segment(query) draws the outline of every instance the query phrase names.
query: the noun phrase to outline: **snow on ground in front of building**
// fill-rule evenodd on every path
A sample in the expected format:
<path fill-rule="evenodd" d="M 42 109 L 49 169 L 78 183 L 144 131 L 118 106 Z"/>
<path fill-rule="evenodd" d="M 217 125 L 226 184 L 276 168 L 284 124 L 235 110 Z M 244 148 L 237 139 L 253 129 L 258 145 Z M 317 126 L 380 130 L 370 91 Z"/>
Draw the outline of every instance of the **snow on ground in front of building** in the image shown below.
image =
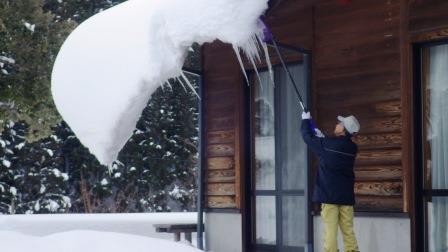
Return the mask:
<path fill-rule="evenodd" d="M 109 165 L 117 158 L 118 153 L 131 136 L 137 122 L 152 93 L 169 79 L 179 77 L 188 86 L 188 80 L 183 76 L 182 67 L 189 48 L 195 42 L 201 44 L 218 40 L 232 44 L 236 51 L 240 48 L 253 60 L 259 58 L 260 46 L 267 50 L 266 44 L 262 42 L 263 26 L 258 19 L 268 7 L 266 0 L 130 0 L 93 16 L 77 27 L 64 43 L 57 57 L 52 74 L 52 93 L 57 109 L 83 144 L 104 164 Z"/>
<path fill-rule="evenodd" d="M 174 212 L 172 213 L 136 213 L 114 214 L 41 214 L 19 215 L 0 215 L 0 231 L 12 231 L 30 235 L 42 236 L 79 229 L 86 230 L 106 231 L 124 233 L 143 236 L 170 239 L 174 238 L 172 234 L 156 233 L 154 226 L 156 224 L 197 224 L 197 212 Z"/>
<path fill-rule="evenodd" d="M 178 243 L 170 241 L 120 233 L 92 231 L 88 230 L 77 230 L 53 234 L 48 236 L 41 237 L 26 235 L 17 232 L 7 231 L 0 231 L 0 243 L 3 251 L 14 252 L 91 252 L 123 252 L 127 251 L 134 252 L 159 252 L 163 251 L 176 252 L 195 252 L 200 251 L 193 247 L 182 243 Z"/>
<path fill-rule="evenodd" d="M 22 215 L 0 215 L 0 243 L 2 247 L 1 251 L 16 252 L 25 252 L 29 251 L 38 252 L 43 251 L 48 252 L 55 251 L 59 252 L 72 251 L 106 251 L 110 252 L 121 251 L 130 251 L 134 252 L 143 251 L 195 251 L 188 246 L 172 245 L 173 234 L 155 232 L 154 224 L 197 224 L 197 212 L 174 212 L 172 213 L 136 213 L 114 214 L 44 214 Z M 58 240 L 63 240 L 69 249 L 77 243 L 86 247 L 69 250 L 60 249 L 64 245 Z M 109 250 L 109 241 L 117 250 Z M 86 237 L 96 237 L 93 241 L 89 241 Z M 196 244 L 195 235 L 193 235 L 193 245 Z M 136 243 L 136 247 L 129 247 L 131 243 Z M 88 247 L 88 243 L 92 243 L 92 247 Z M 127 244 L 124 248 L 120 243 Z M 147 250 L 140 250 L 141 246 Z M 187 242 L 182 240 L 181 244 Z M 90 250 L 96 248 L 99 250 Z"/>

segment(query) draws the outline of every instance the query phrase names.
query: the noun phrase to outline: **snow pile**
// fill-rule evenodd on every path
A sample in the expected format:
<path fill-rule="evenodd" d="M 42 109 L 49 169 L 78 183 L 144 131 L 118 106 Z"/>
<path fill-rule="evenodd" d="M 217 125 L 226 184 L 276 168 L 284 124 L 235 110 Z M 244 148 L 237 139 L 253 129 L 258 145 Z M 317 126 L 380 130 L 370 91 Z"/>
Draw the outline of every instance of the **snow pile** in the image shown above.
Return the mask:
<path fill-rule="evenodd" d="M 218 39 L 224 42 L 232 44 L 239 58 L 239 52 L 241 48 L 252 62 L 259 59 L 258 53 L 262 48 L 266 53 L 267 47 L 261 40 L 263 28 L 258 19 L 267 8 L 267 0 L 129 0 L 94 16 L 80 25 L 63 44 L 54 66 L 52 78 L 52 92 L 55 103 L 60 113 L 80 140 L 103 164 L 110 165 L 116 158 L 119 152 L 132 134 L 136 123 L 151 95 L 158 87 L 169 79 L 180 77 L 185 84 L 190 84 L 182 72 L 182 66 L 189 48 L 195 41 L 200 44 Z"/>
<path fill-rule="evenodd" d="M 55 234 L 43 237 L 30 236 L 15 232 L 0 231 L 0 244 L 2 244 L 2 250 L 10 252 L 22 252 L 26 251 L 41 252 L 78 252 L 82 251 L 91 252 L 121 252 L 125 251 L 140 252 L 157 252 L 161 251 L 184 252 L 194 252 L 201 251 L 184 244 L 158 239 L 119 233 L 91 231 L 85 230 L 73 231 Z"/>
<path fill-rule="evenodd" d="M 42 214 L 22 215 L 18 214 L 12 215 L 0 215 L 0 231 L 12 231 L 35 236 L 45 236 L 58 233 L 76 230 L 83 230 L 104 231 L 130 234 L 156 238 L 173 239 L 173 235 L 166 233 L 156 233 L 154 224 L 197 224 L 197 212 L 172 212 L 170 213 L 146 213 L 112 214 Z"/>

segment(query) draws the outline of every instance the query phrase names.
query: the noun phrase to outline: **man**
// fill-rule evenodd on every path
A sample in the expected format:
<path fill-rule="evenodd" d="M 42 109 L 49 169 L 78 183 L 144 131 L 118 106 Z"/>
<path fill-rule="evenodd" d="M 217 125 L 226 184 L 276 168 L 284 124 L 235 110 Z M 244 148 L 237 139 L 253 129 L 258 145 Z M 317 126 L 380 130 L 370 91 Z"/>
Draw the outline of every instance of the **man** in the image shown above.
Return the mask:
<path fill-rule="evenodd" d="M 335 137 L 326 137 L 317 129 L 313 129 L 311 121 L 311 116 L 309 112 L 303 112 L 301 132 L 304 140 L 308 146 L 318 157 L 319 164 L 318 169 L 313 197 L 313 202 L 321 203 L 321 216 L 325 226 L 324 235 L 324 252 L 334 252 L 338 251 L 337 237 L 338 227 L 339 226 L 343 235 L 344 246 L 345 252 L 359 251 L 353 228 L 353 220 L 354 214 L 353 205 L 355 204 L 354 193 L 354 173 L 353 168 L 358 146 L 351 139 L 355 134 L 359 132 L 360 126 L 358 120 L 353 116 L 346 117 L 338 116 L 338 122 L 334 131 Z"/>

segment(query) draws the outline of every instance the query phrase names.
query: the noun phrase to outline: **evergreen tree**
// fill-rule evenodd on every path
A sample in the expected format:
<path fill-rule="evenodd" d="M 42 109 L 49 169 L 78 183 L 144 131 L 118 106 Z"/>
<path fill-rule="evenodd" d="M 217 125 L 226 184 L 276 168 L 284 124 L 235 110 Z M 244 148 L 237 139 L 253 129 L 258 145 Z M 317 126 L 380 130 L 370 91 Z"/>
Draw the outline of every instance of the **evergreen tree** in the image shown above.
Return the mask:
<path fill-rule="evenodd" d="M 3 131 L 0 135 L 0 146 L 1 144 L 0 153 L 0 213 L 16 213 L 16 206 L 20 201 L 18 195 L 18 189 L 16 184 L 17 174 L 15 167 L 22 157 L 22 150 L 25 144 L 26 125 L 22 122 L 16 123 L 9 121 L 4 127 Z"/>
<path fill-rule="evenodd" d="M 30 128 L 28 137 L 32 140 L 49 135 L 51 126 L 60 120 L 52 101 L 50 90 L 50 79 L 52 66 L 60 46 L 71 30 L 75 27 L 75 23 L 67 21 L 54 22 L 54 15 L 43 10 L 44 0 L 1 0 L 0 6 L 0 119 L 4 121 L 10 120 L 15 121 L 25 120 Z"/>
<path fill-rule="evenodd" d="M 197 97 L 178 83 L 169 88 L 159 88 L 154 94 L 137 125 L 135 132 L 120 154 L 119 159 L 110 169 L 99 164 L 95 157 L 83 146 L 65 123 L 60 123 L 53 128 L 53 134 L 46 138 L 30 143 L 25 140 L 27 128 L 25 123 L 8 123 L 1 135 L 0 142 L 2 146 L 0 153 L 1 160 L 0 193 L 0 213 L 41 213 L 86 212 L 90 213 L 113 212 L 194 211 L 196 190 L 195 183 L 197 160 L 197 120 L 198 116 L 197 105 Z"/>
<path fill-rule="evenodd" d="M 64 161 L 58 139 L 53 134 L 51 136 L 36 142 L 26 144 L 22 150 L 21 158 L 14 164 L 14 168 L 16 176 L 15 183 L 19 193 L 19 202 L 16 213 L 61 213 L 68 212 L 71 206 L 71 200 L 69 196 L 69 176 L 65 171 Z"/>
<path fill-rule="evenodd" d="M 140 211 L 151 211 L 190 210 L 194 208 L 195 183 L 197 162 L 198 122 L 198 100 L 191 90 L 185 89 L 179 83 L 175 83 L 170 87 L 160 88 L 154 93 L 137 125 L 136 131 L 119 156 L 119 160 L 126 165 L 125 170 L 131 177 L 126 179 L 136 180 L 136 184 L 139 188 L 137 194 L 139 198 L 137 206 Z M 197 80 L 192 79 L 192 83 L 197 87 Z"/>
<path fill-rule="evenodd" d="M 63 1 L 57 0 L 45 0 L 44 9 L 51 12 L 55 15 L 56 20 L 73 20 L 80 23 L 95 14 L 111 7 L 115 5 L 125 1 L 126 0 L 94 0 L 96 1 L 88 0 L 67 0 Z"/>
<path fill-rule="evenodd" d="M 70 196 L 72 205 L 71 212 L 89 213 L 98 212 L 111 212 L 106 210 L 104 201 L 106 197 L 111 196 L 107 186 L 103 187 L 100 182 L 106 177 L 108 177 L 108 171 L 107 167 L 101 165 L 96 159 L 80 142 L 64 121 L 55 127 L 53 138 L 56 139 L 59 144 L 59 149 L 64 161 L 65 170 L 69 175 L 69 180 L 67 183 L 70 187 L 68 195 Z"/>
<path fill-rule="evenodd" d="M 73 20 L 81 22 L 93 14 L 123 1 L 57 0 L 3 0 L 0 4 L 0 118 L 6 126 L 0 136 L 0 213 L 126 212 L 181 211 L 195 210 L 195 182 L 197 161 L 198 121 L 198 101 L 194 93 L 176 81 L 169 87 L 159 88 L 153 95 L 142 115 L 134 134 L 119 155 L 119 160 L 109 169 L 98 162 L 80 142 L 64 122 L 56 124 L 60 119 L 54 108 L 50 93 L 50 72 L 59 46 L 76 24 Z M 186 64 L 195 69 L 200 62 L 197 46 L 191 49 L 191 55 Z M 199 81 L 193 78 L 191 82 L 197 87 Z"/>

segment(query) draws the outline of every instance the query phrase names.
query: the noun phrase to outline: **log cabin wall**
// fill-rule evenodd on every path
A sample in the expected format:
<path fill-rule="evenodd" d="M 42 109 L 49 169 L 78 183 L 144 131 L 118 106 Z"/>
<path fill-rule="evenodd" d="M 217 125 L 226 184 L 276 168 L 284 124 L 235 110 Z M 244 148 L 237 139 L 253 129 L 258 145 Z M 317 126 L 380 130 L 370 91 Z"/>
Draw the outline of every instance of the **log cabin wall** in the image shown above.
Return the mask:
<path fill-rule="evenodd" d="M 244 160 L 248 150 L 242 149 L 245 135 L 244 114 L 244 103 L 243 98 L 244 83 L 239 66 L 233 52 L 230 47 L 218 42 L 204 46 L 204 70 L 205 96 L 205 135 L 205 153 L 204 157 L 205 183 L 205 207 L 209 209 L 217 208 L 240 209 L 244 201 L 242 192 L 243 188 L 245 167 Z M 284 2 L 272 12 L 267 21 L 273 32 L 283 43 L 296 46 L 312 45 L 312 16 L 311 7 L 306 1 L 302 2 L 289 0 Z"/>
<path fill-rule="evenodd" d="M 240 68 L 230 46 L 217 42 L 204 46 L 203 52 L 204 68 L 204 73 L 203 80 L 205 84 L 205 132 L 203 136 L 205 138 L 204 169 L 204 179 L 205 209 L 217 208 L 238 209 L 241 203 L 240 197 L 243 193 L 240 193 L 240 177 L 242 162 L 240 151 L 241 144 L 239 140 L 241 132 L 242 116 L 241 102 L 243 88 Z"/>
<path fill-rule="evenodd" d="M 409 30 L 412 35 L 425 35 L 427 36 L 420 39 L 428 40 L 433 39 L 436 34 L 443 35 L 446 37 L 448 28 L 448 1 L 444 0 L 410 0 L 409 6 Z"/>
<path fill-rule="evenodd" d="M 358 0 L 344 6 L 333 0 L 319 0 L 315 2 L 314 57 L 313 69 L 315 97 L 314 107 L 319 123 L 327 132 L 331 132 L 336 122 L 335 118 L 339 113 L 356 115 L 361 122 L 361 133 L 356 139 L 360 149 L 355 168 L 356 182 L 357 210 L 396 212 L 412 212 L 414 192 L 413 105 L 412 63 L 411 43 L 432 40 L 448 36 L 448 0 Z"/>
<path fill-rule="evenodd" d="M 412 112 L 412 93 L 410 45 L 413 39 L 425 40 L 448 33 L 448 0 L 354 0 L 347 5 L 342 5 L 336 0 L 283 0 L 270 12 L 266 19 L 277 40 L 284 44 L 312 49 L 313 55 L 313 81 L 312 85 L 313 115 L 322 129 L 330 135 L 336 122 L 336 116 L 353 114 L 357 116 L 361 124 L 361 131 L 356 140 L 359 146 L 359 155 L 355 166 L 356 180 L 357 211 L 407 212 L 412 210 L 413 185 Z M 237 61 L 230 47 L 218 42 L 204 46 L 205 117 L 205 151 L 204 156 L 206 209 L 219 208 L 241 209 L 244 201 L 244 184 L 247 166 L 244 162 L 244 155 L 248 153 L 243 144 L 245 135 L 243 81 Z"/>
<path fill-rule="evenodd" d="M 356 140 L 359 150 L 355 168 L 356 180 L 355 189 L 357 210 L 378 211 L 403 211 L 403 194 L 402 137 L 400 59 L 400 0 L 371 0 L 353 1 L 347 5 L 341 5 L 337 0 L 318 1 L 315 11 L 314 72 L 315 88 L 316 92 L 315 107 L 317 111 L 318 123 L 327 133 L 331 134 L 337 121 L 337 115 L 355 115 L 361 123 L 361 130 Z"/>
<path fill-rule="evenodd" d="M 239 211 L 244 203 L 244 187 L 245 177 L 250 175 L 244 173 L 248 168 L 244 161 L 249 149 L 244 149 L 244 141 L 247 133 L 244 126 L 245 116 L 244 101 L 247 97 L 243 95 L 245 82 L 236 58 L 230 46 L 215 42 L 204 46 L 203 55 L 204 74 L 203 78 L 205 90 L 205 138 L 204 169 L 205 207 L 207 212 L 213 209 L 233 209 Z M 311 48 L 313 31 L 312 18 L 312 1 L 308 0 L 301 1 L 291 0 L 285 0 L 270 12 L 266 20 L 272 31 L 280 42 L 290 45 Z"/>

